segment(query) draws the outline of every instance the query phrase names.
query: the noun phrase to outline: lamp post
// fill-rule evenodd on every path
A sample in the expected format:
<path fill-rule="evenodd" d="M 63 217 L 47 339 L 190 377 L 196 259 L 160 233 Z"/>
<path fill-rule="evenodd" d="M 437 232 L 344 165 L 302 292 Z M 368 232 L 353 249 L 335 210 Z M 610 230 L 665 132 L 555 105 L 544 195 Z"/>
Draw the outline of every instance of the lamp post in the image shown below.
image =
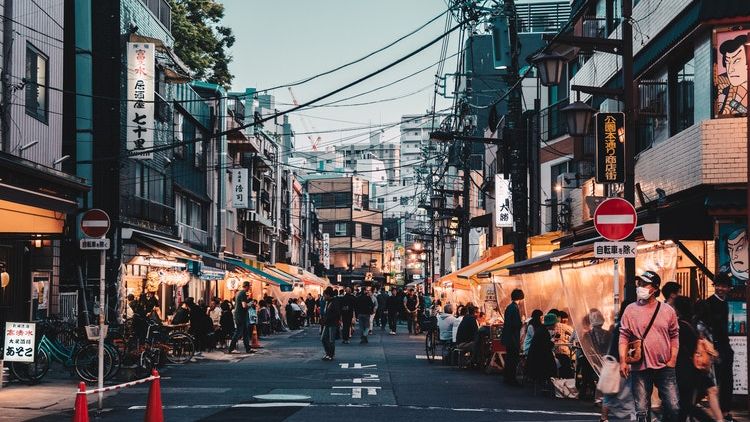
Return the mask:
<path fill-rule="evenodd" d="M 565 57 L 559 54 L 554 53 L 550 54 L 545 54 L 543 53 L 536 56 L 532 59 L 532 64 L 536 66 L 541 84 L 545 86 L 553 86 L 559 84 L 563 68 L 567 61 Z"/>

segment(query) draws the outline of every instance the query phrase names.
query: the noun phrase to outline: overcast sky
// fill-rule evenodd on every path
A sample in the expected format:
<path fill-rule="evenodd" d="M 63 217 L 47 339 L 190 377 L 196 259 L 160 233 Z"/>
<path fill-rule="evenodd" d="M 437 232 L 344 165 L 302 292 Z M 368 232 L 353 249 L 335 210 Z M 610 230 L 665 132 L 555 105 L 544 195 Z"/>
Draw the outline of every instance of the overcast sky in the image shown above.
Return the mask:
<path fill-rule="evenodd" d="M 236 37 L 230 69 L 234 76 L 233 90 L 241 91 L 248 86 L 260 90 L 306 78 L 359 58 L 388 44 L 434 18 L 447 9 L 445 0 L 325 0 L 305 1 L 223 0 L 226 10 L 224 25 L 231 27 Z M 304 111 L 291 117 L 296 132 L 319 131 L 397 122 L 403 114 L 422 114 L 432 106 L 435 65 L 431 68 L 403 81 L 366 95 L 339 103 L 344 104 L 370 102 L 413 94 L 396 100 L 361 106 L 325 107 Z M 304 102 L 333 90 L 392 62 L 444 33 L 445 15 L 425 28 L 390 48 L 358 64 L 292 88 L 298 101 Z M 324 102 L 343 98 L 383 86 L 435 63 L 439 60 L 441 45 L 439 41 L 428 49 L 382 74 L 332 97 Z M 331 145 L 349 137 L 368 132 L 364 130 L 322 134 L 322 146 Z M 277 108 L 281 110 L 289 108 L 292 101 L 287 87 L 271 92 L 276 96 Z M 456 53 L 459 32 L 453 32 L 447 56 Z M 297 135 L 297 149 L 309 149 L 309 143 L 306 135 Z M 455 73 L 455 59 L 446 61 L 444 73 Z M 438 98 L 438 110 L 449 106 L 451 101 Z M 397 127 L 385 133 L 385 139 L 398 136 Z M 359 136 L 347 142 L 366 142 L 366 136 Z"/>

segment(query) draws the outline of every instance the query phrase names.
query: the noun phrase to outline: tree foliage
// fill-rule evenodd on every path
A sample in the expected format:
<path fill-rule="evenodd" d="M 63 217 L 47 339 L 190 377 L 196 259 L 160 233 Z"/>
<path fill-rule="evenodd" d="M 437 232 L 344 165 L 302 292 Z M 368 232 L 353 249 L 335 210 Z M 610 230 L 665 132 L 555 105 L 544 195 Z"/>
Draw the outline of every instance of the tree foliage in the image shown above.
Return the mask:
<path fill-rule="evenodd" d="M 179 58 L 195 72 L 195 78 L 218 84 L 228 88 L 234 76 L 229 72 L 228 66 L 232 59 L 228 49 L 236 42 L 231 29 L 220 25 L 221 21 L 224 16 L 224 6 L 215 0 L 169 0 L 172 10 L 172 33 L 175 38 L 175 51 Z"/>

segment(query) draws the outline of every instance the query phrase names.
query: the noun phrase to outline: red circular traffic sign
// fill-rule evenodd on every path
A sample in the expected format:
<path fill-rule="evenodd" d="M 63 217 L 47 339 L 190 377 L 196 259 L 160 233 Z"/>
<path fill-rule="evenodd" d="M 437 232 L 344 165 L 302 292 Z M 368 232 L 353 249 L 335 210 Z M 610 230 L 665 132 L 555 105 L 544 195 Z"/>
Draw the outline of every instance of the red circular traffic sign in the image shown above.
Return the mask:
<path fill-rule="evenodd" d="M 637 217 L 636 210 L 630 202 L 621 198 L 609 198 L 601 203 L 596 209 L 594 215 L 594 225 L 597 231 L 601 236 L 610 241 L 619 241 L 625 239 L 631 235 L 637 224 Z"/>
<path fill-rule="evenodd" d="M 80 227 L 82 231 L 87 237 L 98 238 L 105 236 L 110 227 L 110 219 L 106 212 L 100 209 L 92 209 L 85 212 L 81 218 Z"/>

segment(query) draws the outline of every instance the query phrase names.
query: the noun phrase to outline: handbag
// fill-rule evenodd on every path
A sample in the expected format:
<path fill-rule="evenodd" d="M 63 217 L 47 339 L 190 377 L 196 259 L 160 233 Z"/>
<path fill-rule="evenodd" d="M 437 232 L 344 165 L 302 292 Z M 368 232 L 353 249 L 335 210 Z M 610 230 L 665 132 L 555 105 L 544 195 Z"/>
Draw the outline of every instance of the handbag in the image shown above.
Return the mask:
<path fill-rule="evenodd" d="M 615 394 L 619 393 L 621 381 L 621 377 L 617 360 L 612 355 L 605 355 L 602 359 L 602 365 L 599 380 L 597 383 L 597 390 L 605 394 Z"/>
<path fill-rule="evenodd" d="M 641 339 L 635 340 L 627 343 L 627 354 L 625 358 L 625 362 L 629 364 L 638 364 L 642 362 L 644 353 L 643 352 L 643 341 L 646 337 L 652 326 L 659 311 L 661 304 L 659 301 L 652 317 L 643 334 Z"/>
<path fill-rule="evenodd" d="M 704 338 L 698 338 L 696 345 L 696 349 L 693 355 L 693 363 L 696 368 L 697 369 L 703 372 L 709 372 L 714 362 L 718 357 L 718 353 L 711 342 Z"/>

